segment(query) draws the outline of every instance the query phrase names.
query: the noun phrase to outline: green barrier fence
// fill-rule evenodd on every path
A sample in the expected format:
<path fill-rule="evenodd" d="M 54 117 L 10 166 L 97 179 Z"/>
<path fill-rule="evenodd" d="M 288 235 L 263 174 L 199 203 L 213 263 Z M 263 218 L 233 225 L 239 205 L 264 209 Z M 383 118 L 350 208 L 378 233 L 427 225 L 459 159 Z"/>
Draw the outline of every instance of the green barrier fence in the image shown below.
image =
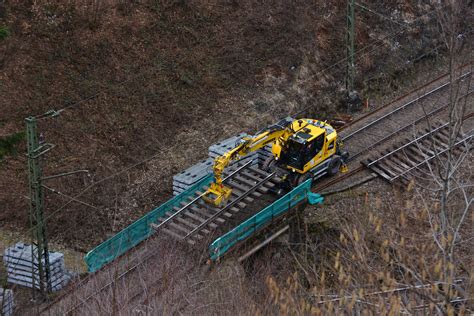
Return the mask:
<path fill-rule="evenodd" d="M 265 226 L 275 218 L 288 211 L 306 198 L 310 204 L 318 204 L 323 202 L 323 197 L 310 191 L 312 179 L 309 179 L 301 184 L 285 195 L 227 233 L 215 240 L 209 247 L 209 252 L 211 260 L 216 260 L 226 253 L 231 248 L 237 243 L 246 239 Z"/>
<path fill-rule="evenodd" d="M 166 212 L 175 212 L 172 207 L 179 206 L 181 202 L 185 200 L 196 192 L 197 190 L 209 185 L 213 179 L 212 173 L 185 191 L 171 199 L 133 223 L 109 239 L 105 241 L 87 253 L 84 259 L 88 267 L 89 272 L 94 272 L 100 269 L 106 264 L 111 262 L 150 236 L 154 232 L 149 224 L 155 223 L 158 218 L 164 217 Z"/>

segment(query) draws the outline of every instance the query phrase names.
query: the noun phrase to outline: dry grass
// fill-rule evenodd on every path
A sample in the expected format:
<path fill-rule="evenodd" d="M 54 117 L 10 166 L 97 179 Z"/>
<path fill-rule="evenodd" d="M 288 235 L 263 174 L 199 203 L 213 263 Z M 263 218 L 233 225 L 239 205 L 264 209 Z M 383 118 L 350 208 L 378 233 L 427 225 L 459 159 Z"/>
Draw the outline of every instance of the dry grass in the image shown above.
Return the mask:
<path fill-rule="evenodd" d="M 306 115 L 324 118 L 334 113 L 343 83 L 344 65 L 326 70 L 327 66 L 341 59 L 345 51 L 343 36 L 345 3 L 319 1 L 309 4 L 305 1 L 266 4 L 258 1 L 135 1 L 57 0 L 53 1 L 9 1 L 4 16 L 0 16 L 0 22 L 8 25 L 13 32 L 0 46 L 0 105 L 4 106 L 0 120 L 0 136 L 23 130 L 23 117 L 67 105 L 91 96 L 95 97 L 62 113 L 59 119 L 44 122 L 39 126 L 48 140 L 58 145 L 45 162 L 45 175 L 77 169 L 89 169 L 91 176 L 66 178 L 52 181 L 50 186 L 70 196 L 106 177 L 111 178 L 92 187 L 79 198 L 97 208 L 72 203 L 53 216 L 48 223 L 51 239 L 79 250 L 85 250 L 119 230 L 170 197 L 172 175 L 206 156 L 208 145 L 242 131 L 253 132 L 283 116 L 310 107 Z M 363 213 L 336 213 L 342 220 L 340 226 L 323 229 L 316 242 L 307 245 L 309 256 L 300 258 L 287 251 L 264 252 L 251 269 L 243 270 L 233 262 L 210 272 L 197 270 L 188 276 L 185 269 L 194 263 L 173 247 L 151 246 L 152 250 L 164 252 L 153 265 L 143 265 L 132 286 L 120 284 L 114 290 L 94 299 L 86 313 L 132 313 L 137 308 L 159 313 L 274 313 L 278 311 L 305 312 L 309 303 L 313 308 L 315 295 L 321 300 L 327 295 L 343 295 L 362 286 L 377 290 L 414 277 L 394 275 L 393 255 L 386 250 L 397 246 L 411 255 L 419 251 L 411 225 L 406 228 L 411 248 L 402 245 L 396 230 L 389 231 L 386 236 L 374 233 L 381 217 L 388 220 L 387 227 L 398 227 L 401 218 L 388 216 L 408 207 L 395 204 L 387 210 L 357 198 L 341 209 L 368 211 Z M 24 155 L 6 157 L 0 166 L 0 188 L 2 223 L 9 230 L 26 230 L 26 179 Z M 360 61 L 362 68 L 379 74 L 400 64 L 395 55 L 384 64 L 389 53 L 381 51 Z M 361 41 L 380 39 L 392 30 L 363 19 L 360 24 L 364 33 L 373 27 L 377 34 L 357 37 Z M 46 199 L 47 215 L 69 200 L 49 193 Z M 112 267 L 89 287 L 90 292 L 117 276 Z M 136 289 L 146 289 L 147 294 L 136 302 L 128 302 Z M 339 238 L 337 244 L 320 244 L 321 240 L 334 240 Z M 168 269 L 178 264 L 182 269 L 173 274 Z M 138 166 L 116 175 L 118 171 L 134 164 Z M 168 279 L 155 285 L 157 275 Z M 425 272 L 433 275 L 433 265 L 428 265 Z M 419 53 L 421 48 L 415 47 L 406 53 Z M 393 244 L 384 245 L 387 236 L 391 237 Z M 154 159 L 142 164 L 138 163 L 153 155 Z M 352 216 L 361 220 L 354 223 L 349 220 Z M 394 258 L 405 263 L 408 257 Z M 323 304 L 322 311 L 334 308 Z M 424 219 L 414 217 L 414 224 Z"/>
<path fill-rule="evenodd" d="M 305 243 L 297 253 L 285 243 L 274 245 L 263 250 L 242 265 L 230 259 L 212 267 L 197 264 L 206 254 L 190 254 L 187 247 L 181 247 L 170 239 L 159 237 L 147 243 L 145 253 L 152 253 L 157 256 L 140 266 L 138 271 L 80 306 L 74 313 L 97 315 L 108 313 L 127 315 L 141 312 L 153 314 L 201 314 L 224 315 L 311 314 L 322 315 L 340 313 L 384 314 L 419 313 L 439 314 L 466 313 L 470 306 L 464 299 L 469 299 L 470 283 L 469 261 L 472 255 L 472 235 L 467 224 L 461 233 L 466 242 L 457 249 L 454 263 L 443 263 L 442 256 L 433 241 L 424 204 L 413 193 L 414 187 L 410 186 L 407 191 L 389 187 L 380 182 L 326 200 L 324 208 L 307 209 L 306 230 L 308 235 Z M 123 268 L 113 263 L 73 296 L 55 306 L 51 313 L 61 313 L 80 303 L 87 293 L 93 293 L 118 277 Z M 140 254 L 132 253 L 122 262 L 131 265 L 143 258 L 143 249 Z M 443 279 L 444 271 L 454 269 L 455 280 Z M 442 303 L 454 299 L 460 302 L 451 304 Z M 443 284 L 455 284 L 452 288 Z"/>
<path fill-rule="evenodd" d="M 51 235 L 77 248 L 86 249 L 129 223 L 168 197 L 171 191 L 171 176 L 206 155 L 207 147 L 215 141 L 242 131 L 253 132 L 282 117 L 308 107 L 307 115 L 325 118 L 334 113 L 343 84 L 344 66 L 319 73 L 323 67 L 339 59 L 344 49 L 338 28 L 344 26 L 343 3 L 331 5 L 324 2 L 291 4 L 283 2 L 271 6 L 250 0 L 230 3 L 194 1 L 52 1 L 9 2 L 4 19 L 13 33 L 0 48 L 0 103 L 7 105 L 1 118 L 0 134 L 23 130 L 23 118 L 32 113 L 39 113 L 84 99 L 92 95 L 97 96 L 61 114 L 60 118 L 40 126 L 47 139 L 58 145 L 45 164 L 45 173 L 82 168 L 90 170 L 92 177 L 63 179 L 51 182 L 51 186 L 67 195 L 73 195 L 94 182 L 161 151 L 154 160 L 95 186 L 80 198 L 102 210 L 101 212 L 73 202 L 49 222 Z M 11 180 L 1 185 L 1 196 L 7 225 L 15 229 L 25 227 L 24 212 L 27 206 L 24 156 L 5 158 L 0 169 L 0 177 Z M 47 194 L 47 202 L 49 213 L 66 202 L 67 198 Z"/>

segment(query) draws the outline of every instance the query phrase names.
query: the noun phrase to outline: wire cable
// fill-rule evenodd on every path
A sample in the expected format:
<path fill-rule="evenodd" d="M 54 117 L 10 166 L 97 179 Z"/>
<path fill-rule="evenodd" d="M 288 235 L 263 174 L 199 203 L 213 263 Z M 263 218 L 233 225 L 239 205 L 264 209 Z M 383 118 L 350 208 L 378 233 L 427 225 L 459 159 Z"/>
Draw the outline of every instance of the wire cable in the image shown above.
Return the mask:
<path fill-rule="evenodd" d="M 105 177 L 91 184 L 72 197 L 76 199 L 81 196 L 89 190 L 97 185 L 115 177 L 125 172 L 150 161 L 162 154 L 176 148 L 178 145 L 177 143 L 175 146 L 167 148 L 166 150 L 160 150 L 151 156 L 129 166 L 115 173 Z M 357 53 L 362 52 L 365 53 L 359 56 L 364 56 L 373 52 L 385 44 L 383 43 L 368 51 L 366 51 L 368 47 L 372 47 L 378 42 L 391 38 L 404 32 L 406 30 L 402 30 L 378 40 L 374 43 L 368 45 L 358 50 Z M 75 200 L 72 199 L 52 212 L 45 216 L 44 220 L 49 219 Z M 324 73 L 345 61 L 347 61 L 347 57 L 344 58 L 316 73 L 313 76 Z M 77 105 L 83 104 L 82 102 L 93 98 L 97 93 L 83 100 L 79 101 L 72 105 L 69 105 L 57 111 L 63 111 Z M 439 11 L 443 8 L 437 8 L 413 21 L 415 21 Z M 311 108 L 308 106 L 292 115 L 296 117 Z M 234 121 L 232 117 L 231 119 L 222 122 L 218 127 L 223 127 Z M 36 227 L 32 227 L 26 232 L 30 232 Z M 129 78 L 123 83 L 131 81 L 133 79 Z M 262 113 L 268 113 L 272 111 L 271 109 Z M 141 76 L 139 75 L 133 77 L 134 78 Z"/>
<path fill-rule="evenodd" d="M 95 186 L 119 175 L 138 166 L 148 162 L 154 159 L 158 156 L 175 148 L 178 144 L 165 150 L 160 150 L 151 156 L 102 179 L 93 183 L 82 190 L 82 191 L 75 195 L 67 202 L 45 217 L 45 220 L 50 218 L 71 203 L 76 199 Z M 407 30 L 402 30 L 395 33 L 390 34 L 356 51 L 358 56 L 364 56 L 373 52 L 385 44 L 385 43 L 380 44 L 373 48 L 372 47 L 377 43 L 396 36 L 406 31 Z M 56 111 L 57 113 L 67 110 L 85 103 L 87 101 L 96 97 L 106 89 L 104 89 L 88 97 L 69 105 L 67 105 Z M 323 74 L 331 69 L 344 62 L 349 58 L 345 57 L 312 75 L 312 77 Z M 415 19 L 412 23 L 431 15 L 443 9 L 443 7 L 439 7 Z M 119 83 L 118 86 L 126 83 L 145 74 L 146 72 L 138 74 Z M 295 117 L 307 111 L 311 107 L 308 106 L 292 115 Z M 235 120 L 232 118 L 221 123 L 221 127 Z M 262 112 L 265 113 L 269 113 L 273 110 L 271 109 Z M 36 227 L 32 227 L 26 232 L 30 232 Z M 364 55 L 359 53 L 364 52 Z M 370 47 L 371 50 L 367 51 Z"/>

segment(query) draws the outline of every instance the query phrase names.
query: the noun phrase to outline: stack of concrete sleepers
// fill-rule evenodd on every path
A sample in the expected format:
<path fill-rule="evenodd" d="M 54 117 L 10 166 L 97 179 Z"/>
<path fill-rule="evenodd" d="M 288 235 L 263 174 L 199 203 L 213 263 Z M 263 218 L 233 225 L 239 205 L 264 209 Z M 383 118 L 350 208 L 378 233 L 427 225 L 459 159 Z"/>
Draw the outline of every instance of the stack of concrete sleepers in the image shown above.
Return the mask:
<path fill-rule="evenodd" d="M 209 157 L 214 159 L 222 155 L 231 150 L 240 144 L 240 140 L 244 137 L 249 135 L 245 133 L 241 133 L 237 135 L 224 140 L 217 143 L 209 147 Z M 231 166 L 237 163 L 244 163 L 250 160 L 254 161 L 253 165 L 258 163 L 258 152 L 253 152 L 238 160 L 230 162 L 230 166 Z"/>
<path fill-rule="evenodd" d="M 5 250 L 3 260 L 7 269 L 8 277 L 8 282 L 28 287 L 33 287 L 33 277 L 34 275 L 35 288 L 40 289 L 38 264 L 37 259 L 33 263 L 32 254 L 32 245 L 22 243 L 18 243 L 13 246 Z M 66 270 L 64 262 L 64 254 L 57 252 L 49 252 L 51 290 L 58 291 L 68 283 L 72 275 Z M 37 251 L 35 246 L 33 251 Z"/>
<path fill-rule="evenodd" d="M 177 195 L 181 193 L 198 182 L 206 176 L 212 172 L 213 159 L 208 158 L 192 166 L 185 170 L 180 173 L 173 176 L 173 194 Z"/>
<path fill-rule="evenodd" d="M 214 171 L 212 169 L 214 159 L 237 146 L 241 138 L 248 135 L 244 133 L 240 134 L 232 137 L 210 146 L 209 149 L 209 158 L 201 161 L 178 174 L 173 177 L 173 194 L 178 195 L 192 186 Z M 251 157 L 257 158 L 256 153 Z M 247 156 L 245 159 L 249 159 Z M 235 163 L 234 161 L 231 165 Z"/>
<path fill-rule="evenodd" d="M 222 141 L 213 145 L 209 147 L 209 157 L 214 159 L 222 155 L 231 150 L 240 144 L 240 140 L 244 137 L 249 135 L 245 133 L 242 133 Z M 230 163 L 230 167 L 238 163 L 244 163 L 250 160 L 253 160 L 252 166 L 257 164 L 261 166 L 267 159 L 268 157 L 272 156 L 272 142 L 264 147 L 254 152 L 250 153 L 239 160 Z"/>
<path fill-rule="evenodd" d="M 210 146 L 209 149 L 209 158 L 201 161 L 178 174 L 173 177 L 173 194 L 178 195 L 192 186 L 204 178 L 204 177 L 213 172 L 212 167 L 215 159 L 236 147 L 240 142 L 240 140 L 244 137 L 249 135 L 245 133 L 242 133 L 226 139 Z M 252 165 L 261 164 L 271 155 L 271 144 L 255 152 L 249 154 L 239 160 L 230 162 L 229 169 L 237 163 L 245 163 L 251 160 L 253 161 Z"/>
<path fill-rule="evenodd" d="M 14 315 L 13 314 L 14 303 L 13 300 L 13 292 L 12 290 L 0 288 L 0 314 L 6 316 Z"/>

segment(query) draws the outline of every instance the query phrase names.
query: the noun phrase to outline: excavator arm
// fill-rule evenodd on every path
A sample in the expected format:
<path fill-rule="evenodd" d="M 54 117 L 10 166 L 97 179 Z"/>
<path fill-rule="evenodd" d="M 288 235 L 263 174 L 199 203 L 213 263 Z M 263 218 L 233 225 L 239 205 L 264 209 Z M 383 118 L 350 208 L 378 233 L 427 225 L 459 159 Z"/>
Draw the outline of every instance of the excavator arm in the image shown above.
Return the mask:
<path fill-rule="evenodd" d="M 242 157 L 263 147 L 272 142 L 276 141 L 280 138 L 287 138 L 292 132 L 290 127 L 291 121 L 286 119 L 265 129 L 253 137 L 244 137 L 239 145 L 221 156 L 216 158 L 214 162 L 213 169 L 215 180 L 210 186 L 208 190 L 202 196 L 203 200 L 212 205 L 219 206 L 229 198 L 233 190 L 223 184 L 223 175 L 225 168 L 229 165 L 231 161 L 237 160 Z"/>

